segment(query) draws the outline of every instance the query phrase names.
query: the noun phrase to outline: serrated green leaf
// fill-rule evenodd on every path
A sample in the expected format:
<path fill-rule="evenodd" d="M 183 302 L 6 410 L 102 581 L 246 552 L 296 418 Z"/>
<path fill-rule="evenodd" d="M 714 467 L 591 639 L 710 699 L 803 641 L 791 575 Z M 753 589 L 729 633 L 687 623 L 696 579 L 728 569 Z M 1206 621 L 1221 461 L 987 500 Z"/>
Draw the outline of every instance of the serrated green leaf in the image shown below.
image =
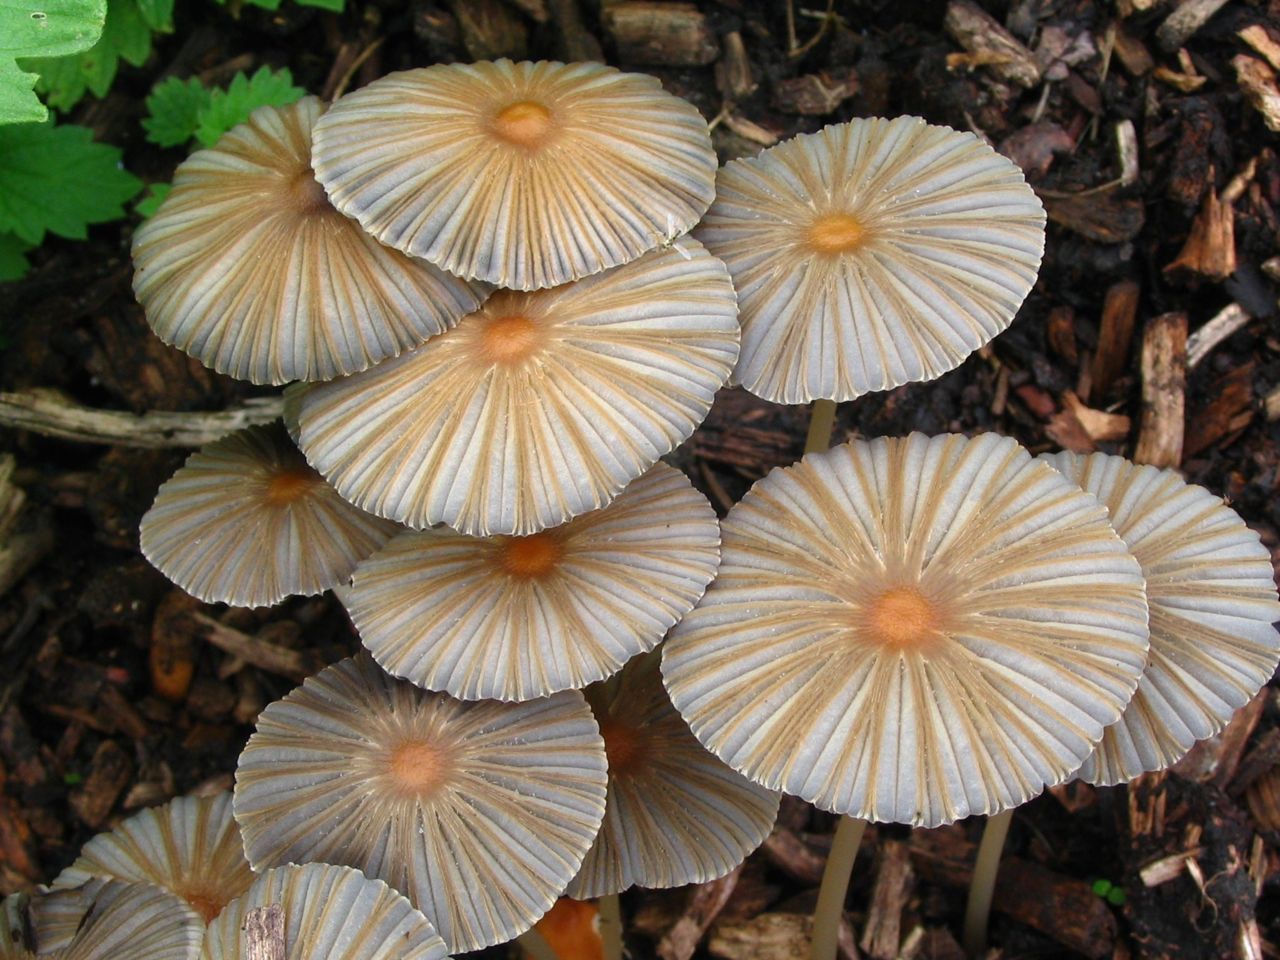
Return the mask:
<path fill-rule="evenodd" d="M 142 120 L 142 126 L 146 130 L 148 141 L 162 147 L 178 146 L 187 142 L 194 136 L 200 122 L 201 112 L 210 104 L 211 94 L 195 77 L 184 81 L 172 76 L 154 87 L 145 102 L 150 115 Z"/>
<path fill-rule="evenodd" d="M 173 14 L 174 0 L 137 0 L 139 12 L 152 31 L 162 33 L 171 33 L 173 29 Z"/>
<path fill-rule="evenodd" d="M 72 107 L 89 91 L 99 98 L 105 96 L 115 78 L 121 59 L 135 66 L 141 66 L 150 54 L 152 31 L 139 9 L 138 0 L 108 0 L 105 26 L 100 39 L 87 51 L 63 57 L 23 59 L 21 66 L 38 71 L 40 77 L 35 89 L 45 95 L 49 105 L 64 112 Z"/>
<path fill-rule="evenodd" d="M 313 7 L 335 12 L 342 12 L 344 8 L 344 0 L 297 0 L 300 6 L 306 6 Z"/>
<path fill-rule="evenodd" d="M 31 245 L 24 242 L 12 233 L 0 233 L 0 282 L 10 281 L 21 279 L 30 267 L 24 255 L 31 249 Z"/>
<path fill-rule="evenodd" d="M 209 102 L 201 112 L 195 138 L 205 147 L 213 146 L 225 132 L 245 121 L 254 110 L 265 105 L 282 106 L 294 102 L 305 95 L 305 90 L 292 85 L 291 73 L 287 68 L 274 72 L 263 66 L 250 78 L 242 72 L 236 75 L 226 90 L 211 91 Z"/>
<path fill-rule="evenodd" d="M 154 183 L 148 186 L 147 194 L 135 203 L 134 209 L 142 218 L 147 219 L 153 216 L 167 197 L 172 189 L 172 183 Z"/>
<path fill-rule="evenodd" d="M 83 51 L 93 46 L 102 33 L 107 13 L 106 0 L 58 0 L 46 3 L 41 0 L 0 0 L 0 123 L 43 121 L 49 113 L 32 92 L 37 80 L 36 74 L 26 72 L 15 62 L 18 57 L 58 57 Z"/>
<path fill-rule="evenodd" d="M 0 126 L 0 232 L 11 232 L 23 241 L 36 246 L 43 241 L 46 231 L 68 238 L 84 239 L 88 225 L 118 219 L 125 215 L 124 204 L 141 190 L 141 181 L 120 167 L 121 151 L 113 146 L 94 142 L 92 131 L 82 126 L 41 123 Z"/>

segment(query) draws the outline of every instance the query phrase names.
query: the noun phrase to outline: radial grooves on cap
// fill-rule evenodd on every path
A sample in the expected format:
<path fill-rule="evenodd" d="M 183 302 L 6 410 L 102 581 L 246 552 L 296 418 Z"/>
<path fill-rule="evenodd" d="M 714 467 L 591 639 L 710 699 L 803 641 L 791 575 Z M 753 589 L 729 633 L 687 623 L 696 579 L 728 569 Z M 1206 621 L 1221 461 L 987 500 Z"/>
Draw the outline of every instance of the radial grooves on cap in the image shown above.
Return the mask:
<path fill-rule="evenodd" d="M 740 298 L 744 347 L 732 381 L 774 402 L 799 403 L 822 397 L 839 401 L 909 382 L 936 378 L 1007 327 L 1034 282 L 1044 246 L 1045 211 L 1015 165 L 972 136 L 909 117 L 857 120 L 791 139 L 752 158 L 729 162 L 718 174 L 716 200 L 694 234 L 728 265 Z M 815 253 L 810 228 L 823 217 L 851 217 L 858 230 L 836 232 L 861 238 L 845 253 Z"/>
<path fill-rule="evenodd" d="M 429 921 L 402 896 L 381 880 L 371 879 L 352 868 L 314 863 L 301 866 L 291 865 L 263 872 L 244 896 L 234 901 L 208 929 L 203 955 L 206 960 L 253 960 L 246 951 L 244 928 L 250 911 L 279 904 L 282 909 L 287 958 L 327 960 L 444 960 L 448 949 Z"/>
<path fill-rule="evenodd" d="M 736 300 L 724 266 L 693 241 L 684 240 L 624 266 L 553 289 L 526 294 L 502 292 L 429 345 L 350 378 L 310 386 L 296 399 L 302 447 L 309 460 L 346 498 L 369 511 L 420 529 L 440 522 L 469 535 L 530 534 L 605 505 L 629 482 L 690 435 L 705 415 L 737 356 Z M 495 362 L 482 348 L 485 325 L 506 315 L 532 319 L 540 330 L 537 342 L 520 362 Z"/>
<path fill-rule="evenodd" d="M 554 286 L 633 259 L 694 226 L 713 198 L 716 161 L 706 122 L 692 105 L 663 91 L 655 77 L 624 73 L 598 63 L 499 62 L 440 65 L 389 75 L 339 100 L 316 127 L 315 168 L 336 206 L 383 242 L 459 274 L 521 291 Z M 553 132 L 551 142 L 538 150 L 512 144 L 491 132 L 492 117 L 517 102 L 546 107 Z"/>
<path fill-rule="evenodd" d="M 931 826 L 1015 806 L 1076 770 L 1131 696 L 1146 659 L 1147 637 L 1143 581 L 1136 562 L 1108 524 L 1100 505 L 1007 438 L 912 435 L 908 438 L 849 443 L 771 473 L 736 504 L 722 524 L 722 569 L 698 606 L 676 627 L 664 648 L 664 675 L 670 696 L 701 742 L 736 769 L 761 784 L 800 796 L 825 809 L 865 819 Z M 935 604 L 943 632 L 916 646 L 875 642 L 857 628 L 868 600 L 907 586 Z"/>
<path fill-rule="evenodd" d="M 155 215 L 140 225 L 133 242 L 134 290 L 156 335 L 219 372 L 261 384 L 327 379 L 361 370 L 443 331 L 479 304 L 488 291 L 380 244 L 327 203 L 310 170 L 312 126 L 324 109 L 318 98 L 309 97 L 286 107 L 262 107 L 210 149 L 198 151 L 178 167 L 172 190 Z"/>
<path fill-rule="evenodd" d="M 1101 744 L 1079 772 L 1082 779 L 1103 787 L 1125 782 L 1147 771 L 1162 769 L 1182 758 L 1196 741 L 1216 734 L 1272 675 L 1280 658 L 1280 637 L 1273 625 L 1280 613 L 1269 551 L 1231 508 L 1205 488 L 1187 483 L 1176 471 L 1135 464 L 1122 457 L 1098 453 L 1086 456 L 1066 452 L 1042 458 L 1107 506 L 1114 526 L 1136 557 L 1146 577 L 1151 637 L 1150 659 L 1134 697 L 1117 724 L 1107 728 Z"/>
<path fill-rule="evenodd" d="M 83 848 L 78 859 L 55 878 L 53 889 L 74 888 L 96 877 L 110 877 L 125 881 L 154 884 L 181 897 L 208 921 L 228 902 L 246 892 L 254 877 L 244 856 L 241 836 L 232 815 L 231 793 L 227 791 L 211 797 L 181 797 L 134 815 L 109 832 L 96 835 Z"/>
<path fill-rule="evenodd" d="M 396 530 L 394 523 L 366 514 L 345 501 L 308 466 L 279 424 L 266 427 L 250 427 L 213 443 L 192 455 L 178 472 L 160 488 L 154 503 L 141 522 L 141 552 L 169 579 L 200 600 L 244 606 L 271 605 L 287 596 L 317 594 L 347 579 L 359 561 L 377 550 Z M 272 481 L 283 475 L 299 485 L 288 502 L 271 502 Z"/>
<path fill-rule="evenodd" d="M 582 686 L 616 672 L 628 659 L 657 645 L 669 628 L 693 606 L 715 574 L 719 558 L 719 527 L 712 507 L 680 472 L 660 462 L 631 484 L 611 504 L 549 532 L 560 555 L 545 576 L 522 577 L 509 574 L 500 566 L 505 539 L 477 539 L 442 529 L 403 533 L 358 567 L 344 601 L 363 642 L 385 669 L 424 687 L 467 699 L 524 700 Z"/>
<path fill-rule="evenodd" d="M 657 653 L 632 660 L 617 679 L 589 687 L 587 695 L 601 721 L 616 723 L 645 741 L 636 765 L 619 776 L 611 769 L 604 823 L 576 878 L 565 894 L 579 900 L 619 893 L 631 887 L 663 888 L 710 881 L 729 873 L 768 837 L 776 819 L 780 797 L 739 775 L 699 744 L 672 705 L 661 683 Z"/>
<path fill-rule="evenodd" d="M 465 702 L 422 690 L 386 674 L 369 658 L 363 655 L 331 666 L 264 710 L 237 766 L 235 808 L 249 859 L 257 869 L 290 862 L 322 861 L 353 866 L 401 891 L 432 921 L 453 954 L 503 942 L 529 928 L 548 909 L 578 869 L 603 817 L 606 777 L 602 740 L 582 695 L 571 691 L 527 703 Z M 450 769 L 428 796 L 415 796 L 388 787 L 387 756 L 405 742 L 430 743 L 453 757 Z"/>
<path fill-rule="evenodd" d="M 80 929 L 65 949 L 48 955 L 51 960 L 141 960 L 197 960 L 206 926 L 195 911 L 171 893 L 149 884 L 131 884 L 108 882 L 97 889 L 97 898 L 90 908 Z"/>

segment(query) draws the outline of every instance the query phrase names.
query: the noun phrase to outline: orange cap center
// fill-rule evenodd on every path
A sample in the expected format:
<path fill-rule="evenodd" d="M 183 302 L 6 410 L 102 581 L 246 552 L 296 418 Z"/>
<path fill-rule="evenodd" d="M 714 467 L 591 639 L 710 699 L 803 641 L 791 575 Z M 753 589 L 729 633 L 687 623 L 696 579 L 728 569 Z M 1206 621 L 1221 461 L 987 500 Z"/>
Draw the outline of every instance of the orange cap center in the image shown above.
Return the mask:
<path fill-rule="evenodd" d="M 436 789 L 447 777 L 450 767 L 447 752 L 436 745 L 422 740 L 407 740 L 394 749 L 389 760 L 389 773 L 396 785 L 408 794 L 422 797 Z"/>
<path fill-rule="evenodd" d="M 830 214 L 819 218 L 810 225 L 806 237 L 808 245 L 816 252 L 823 254 L 839 254 L 857 249 L 862 243 L 865 237 L 865 229 L 856 218 L 848 214 Z"/>
<path fill-rule="evenodd" d="M 281 506 L 295 502 L 304 497 L 319 480 L 318 474 L 306 467 L 294 467 L 281 470 L 271 477 L 267 485 L 266 500 L 270 505 Z"/>
<path fill-rule="evenodd" d="M 189 890 L 182 893 L 182 898 L 202 917 L 206 924 L 211 923 L 221 912 L 225 906 L 227 901 L 206 890 Z"/>
<path fill-rule="evenodd" d="M 915 586 L 896 586 L 888 589 L 875 596 L 865 609 L 864 631 L 867 638 L 877 645 L 900 651 L 922 650 L 932 646 L 942 637 L 942 616 L 936 604 L 927 598 Z"/>
<path fill-rule="evenodd" d="M 624 775 L 633 771 L 642 764 L 648 752 L 648 740 L 640 730 L 633 726 L 621 723 L 613 719 L 605 719 L 600 722 L 601 734 L 604 742 L 610 776 Z"/>
<path fill-rule="evenodd" d="M 541 342 L 538 325 L 527 317 L 520 315 L 507 315 L 489 320 L 482 334 L 482 350 L 490 362 L 513 365 L 527 358 Z"/>
<path fill-rule="evenodd" d="M 494 130 L 500 138 L 514 145 L 530 149 L 540 146 L 552 130 L 551 112 L 543 105 L 534 101 L 518 101 L 502 109 L 496 116 L 493 123 Z"/>
<path fill-rule="evenodd" d="M 555 536 L 549 533 L 544 532 L 521 537 L 510 537 L 500 546 L 499 563 L 506 572 L 515 577 L 531 579 L 542 577 L 551 572 L 556 566 L 563 554 L 563 548 Z"/>

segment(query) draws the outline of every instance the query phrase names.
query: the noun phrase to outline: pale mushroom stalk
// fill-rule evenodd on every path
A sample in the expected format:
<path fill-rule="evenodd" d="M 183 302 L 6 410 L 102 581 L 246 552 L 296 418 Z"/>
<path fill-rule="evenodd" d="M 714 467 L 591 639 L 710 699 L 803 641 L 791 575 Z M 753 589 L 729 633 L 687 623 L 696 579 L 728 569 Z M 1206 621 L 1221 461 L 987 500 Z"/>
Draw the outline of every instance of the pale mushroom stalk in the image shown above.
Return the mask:
<path fill-rule="evenodd" d="M 804 450 L 805 453 L 822 452 L 829 448 L 835 419 L 836 409 L 835 401 L 827 399 L 818 399 L 813 401 L 810 416 L 810 422 Z"/>
<path fill-rule="evenodd" d="M 968 897 L 964 922 L 963 943 L 966 954 L 972 957 L 982 956 L 986 949 L 989 914 L 1003 849 L 1012 817 L 1012 808 L 988 816 L 986 821 L 979 847 Z"/>
<path fill-rule="evenodd" d="M 839 928 L 852 870 L 867 822 L 847 815 L 841 817 L 825 867 L 815 911 L 811 947 L 811 960 L 831 960 L 836 956 Z"/>
<path fill-rule="evenodd" d="M 611 894 L 598 898 L 597 903 L 599 911 L 599 928 L 603 943 L 604 960 L 622 960 L 623 954 L 621 907 L 618 894 Z"/>

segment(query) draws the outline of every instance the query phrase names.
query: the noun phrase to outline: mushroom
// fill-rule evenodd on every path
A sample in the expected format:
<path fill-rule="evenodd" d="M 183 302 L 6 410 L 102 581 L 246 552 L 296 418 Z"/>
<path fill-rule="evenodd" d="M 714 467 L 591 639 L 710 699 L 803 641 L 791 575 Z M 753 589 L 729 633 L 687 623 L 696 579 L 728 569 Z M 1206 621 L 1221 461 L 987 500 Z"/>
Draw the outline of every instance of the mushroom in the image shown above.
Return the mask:
<path fill-rule="evenodd" d="M 684 239 L 623 266 L 552 289 L 528 293 L 500 291 L 448 333 L 361 374 L 328 383 L 294 387 L 288 408 L 297 415 L 299 442 L 309 461 L 351 502 L 378 515 L 420 528 L 441 522 L 468 535 L 529 535 L 605 505 L 627 484 L 693 432 L 736 360 L 739 334 L 734 293 L 724 266 L 694 241 Z"/>
<path fill-rule="evenodd" d="M 521 704 L 466 702 L 423 690 L 384 673 L 366 654 L 332 665 L 263 711 L 238 763 L 234 805 L 249 860 L 257 870 L 291 862 L 320 861 L 354 866 L 398 889 L 432 921 L 453 954 L 504 941 L 531 927 L 576 873 L 604 815 L 606 774 L 603 744 L 582 694 L 572 691 Z"/>
<path fill-rule="evenodd" d="M 660 462 L 629 485 L 611 504 L 554 528 L 524 537 L 470 537 L 441 528 L 403 533 L 356 567 L 351 588 L 341 595 L 365 645 L 383 668 L 420 686 L 465 699 L 525 700 L 584 685 L 615 673 L 632 656 L 655 647 L 668 629 L 690 610 L 714 576 L 719 560 L 719 527 L 712 507 L 679 471 Z"/>
<path fill-rule="evenodd" d="M 694 106 L 665 92 L 652 76 L 624 73 L 599 63 L 514 62 L 439 65 L 392 74 L 340 99 L 316 126 L 314 170 L 336 206 L 384 243 L 436 263 L 455 274 L 521 290 L 550 287 L 624 263 L 692 228 L 713 198 L 716 161 L 707 125 Z"/>
<path fill-rule="evenodd" d="M 446 960 L 446 946 L 427 919 L 403 896 L 378 879 L 370 879 L 349 867 L 314 863 L 301 866 L 291 865 L 265 871 L 244 895 L 234 900 L 207 931 L 202 957 L 206 960 L 254 960 L 267 955 L 249 948 L 249 921 L 254 912 L 280 907 L 281 919 L 274 933 L 284 941 L 280 960 Z"/>
<path fill-rule="evenodd" d="M 215 370 L 259 384 L 326 379 L 359 371 L 441 332 L 477 306 L 489 291 L 380 244 L 332 207 L 310 169 L 312 128 L 325 109 L 319 98 L 308 97 L 286 107 L 263 106 L 211 148 L 196 152 L 178 167 L 171 192 L 155 214 L 138 229 L 133 242 L 134 290 L 156 335 Z"/>
<path fill-rule="evenodd" d="M 202 448 L 160 489 L 152 507 L 141 520 L 140 546 L 147 559 L 169 579 L 200 600 L 246 606 L 271 605 L 290 595 L 319 593 L 346 580 L 360 560 L 374 552 L 395 532 L 396 524 L 364 513 L 342 499 L 305 461 L 280 425 L 246 428 Z"/>

